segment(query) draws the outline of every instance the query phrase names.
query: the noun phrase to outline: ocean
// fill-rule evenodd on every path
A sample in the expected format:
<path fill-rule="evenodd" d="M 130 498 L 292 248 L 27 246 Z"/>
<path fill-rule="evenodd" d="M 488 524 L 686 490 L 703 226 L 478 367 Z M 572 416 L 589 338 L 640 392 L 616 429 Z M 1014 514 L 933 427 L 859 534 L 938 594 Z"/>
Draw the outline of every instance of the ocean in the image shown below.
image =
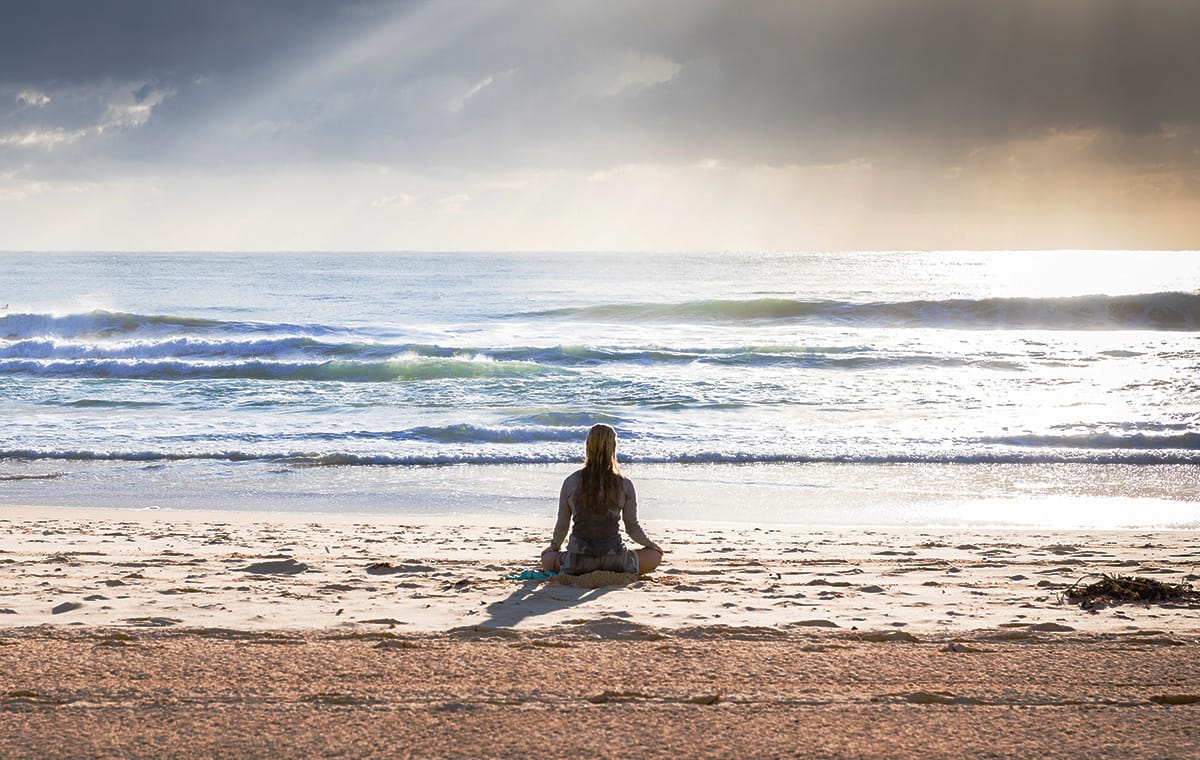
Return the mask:
<path fill-rule="evenodd" d="M 144 509 L 424 515 L 490 514 L 520 518 L 553 515 L 559 481 L 580 461 L 587 426 L 602 421 L 618 429 L 621 465 L 637 484 L 644 519 L 860 525 L 1142 528 L 1200 528 L 1200 254 L 1182 252 L 1003 251 L 752 254 L 458 254 L 4 253 L 0 264 L 0 504 Z"/>

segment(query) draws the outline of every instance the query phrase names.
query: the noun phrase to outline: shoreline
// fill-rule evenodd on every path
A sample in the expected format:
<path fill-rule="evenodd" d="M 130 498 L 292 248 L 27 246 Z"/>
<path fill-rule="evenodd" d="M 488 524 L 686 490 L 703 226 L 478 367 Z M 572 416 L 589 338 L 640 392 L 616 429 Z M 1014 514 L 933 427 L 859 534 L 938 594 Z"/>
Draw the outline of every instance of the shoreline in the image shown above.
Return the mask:
<path fill-rule="evenodd" d="M 554 524 L 555 503 L 545 498 L 546 510 L 536 513 L 516 511 L 480 510 L 414 512 L 401 509 L 375 510 L 307 511 L 250 507 L 220 510 L 211 508 L 91 506 L 59 503 L 0 503 L 0 519 L 42 519 L 46 517 L 93 520 L 172 521 L 186 523 L 225 523 L 242 524 L 268 521 L 291 525 L 308 525 L 314 523 L 400 525 L 424 524 L 459 526 L 547 526 L 547 532 Z M 902 535 L 919 531 L 968 534 L 973 533 L 1059 533 L 1081 535 L 1148 533 L 1200 533 L 1200 521 L 1159 523 L 1139 525 L 1064 525 L 993 522 L 900 523 L 890 522 L 822 522 L 798 518 L 788 521 L 771 521 L 719 519 L 709 516 L 690 518 L 673 513 L 669 516 L 646 514 L 639 508 L 640 522 L 673 527 L 722 527 L 734 529 L 755 528 L 793 532 L 803 531 L 890 532 Z M 1014 498 L 1011 502 L 1030 501 Z"/>
<path fill-rule="evenodd" d="M 875 527 L 904 530 L 919 526 L 988 530 L 1003 528 L 1106 530 L 1128 528 L 1200 530 L 1197 495 L 1180 485 L 1194 480 L 1194 465 L 1022 464 L 810 464 L 748 463 L 715 465 L 681 464 L 629 464 L 625 472 L 636 483 L 641 519 L 852 528 Z M 501 520 L 532 521 L 555 513 L 560 482 L 579 465 L 479 465 L 283 468 L 271 463 L 176 462 L 163 465 L 101 462 L 83 463 L 71 468 L 22 465 L 0 460 L 3 501 L 11 504 L 52 505 L 77 509 L 139 509 L 177 513 L 205 511 L 219 504 L 219 514 L 242 512 L 307 515 L 316 520 L 337 520 L 342 515 L 361 515 L 372 520 L 419 519 L 432 522 L 448 515 L 467 520 L 482 514 Z"/>

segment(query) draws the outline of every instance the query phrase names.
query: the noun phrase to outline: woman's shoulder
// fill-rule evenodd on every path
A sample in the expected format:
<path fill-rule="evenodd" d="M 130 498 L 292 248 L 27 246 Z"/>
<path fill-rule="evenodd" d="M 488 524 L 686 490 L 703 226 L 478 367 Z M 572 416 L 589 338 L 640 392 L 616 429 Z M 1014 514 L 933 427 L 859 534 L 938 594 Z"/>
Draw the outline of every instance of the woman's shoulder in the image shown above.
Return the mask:
<path fill-rule="evenodd" d="M 564 480 L 564 485 L 578 483 L 583 479 L 585 472 L 585 468 L 580 468 L 570 473 Z M 629 491 L 633 489 L 633 482 L 626 476 L 619 473 L 614 473 L 615 477 L 619 480 L 623 489 Z"/>

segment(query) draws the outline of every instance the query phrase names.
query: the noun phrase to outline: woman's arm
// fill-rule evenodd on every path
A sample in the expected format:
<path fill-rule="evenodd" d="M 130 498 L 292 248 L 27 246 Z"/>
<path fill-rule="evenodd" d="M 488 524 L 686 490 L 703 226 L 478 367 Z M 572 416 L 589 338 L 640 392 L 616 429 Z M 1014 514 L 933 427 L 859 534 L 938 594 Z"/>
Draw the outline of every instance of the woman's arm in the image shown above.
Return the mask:
<path fill-rule="evenodd" d="M 572 509 L 569 502 L 569 497 L 574 490 L 573 475 L 565 479 L 560 490 L 558 513 L 550 548 L 555 551 L 559 551 L 567 535 L 572 513 Z"/>
<path fill-rule="evenodd" d="M 659 548 L 656 544 L 648 538 L 638 522 L 636 492 L 630 479 L 624 478 L 625 500 L 622 510 L 622 515 L 626 532 L 632 540 L 644 547 Z"/>

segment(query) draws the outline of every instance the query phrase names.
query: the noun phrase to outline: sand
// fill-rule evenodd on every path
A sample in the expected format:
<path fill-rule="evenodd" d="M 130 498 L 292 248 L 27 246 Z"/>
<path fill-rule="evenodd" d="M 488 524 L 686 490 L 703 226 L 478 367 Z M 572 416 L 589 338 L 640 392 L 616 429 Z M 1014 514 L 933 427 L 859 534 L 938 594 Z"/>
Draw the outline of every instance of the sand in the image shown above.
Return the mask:
<path fill-rule="evenodd" d="M 1182 604 L 1130 604 L 1084 609 L 1061 599 L 1068 585 L 1102 572 L 1193 582 L 1200 566 L 1200 534 L 1182 531 L 1101 533 L 926 529 L 880 531 L 786 526 L 647 524 L 648 531 L 671 551 L 657 573 L 615 584 L 506 581 L 502 574 L 529 568 L 550 534 L 550 521 L 520 526 L 511 519 L 334 517 L 3 508 L 0 512 L 0 757 L 334 755 L 512 757 L 544 752 L 658 756 L 999 757 L 1186 757 L 1200 754 L 1200 609 Z"/>

